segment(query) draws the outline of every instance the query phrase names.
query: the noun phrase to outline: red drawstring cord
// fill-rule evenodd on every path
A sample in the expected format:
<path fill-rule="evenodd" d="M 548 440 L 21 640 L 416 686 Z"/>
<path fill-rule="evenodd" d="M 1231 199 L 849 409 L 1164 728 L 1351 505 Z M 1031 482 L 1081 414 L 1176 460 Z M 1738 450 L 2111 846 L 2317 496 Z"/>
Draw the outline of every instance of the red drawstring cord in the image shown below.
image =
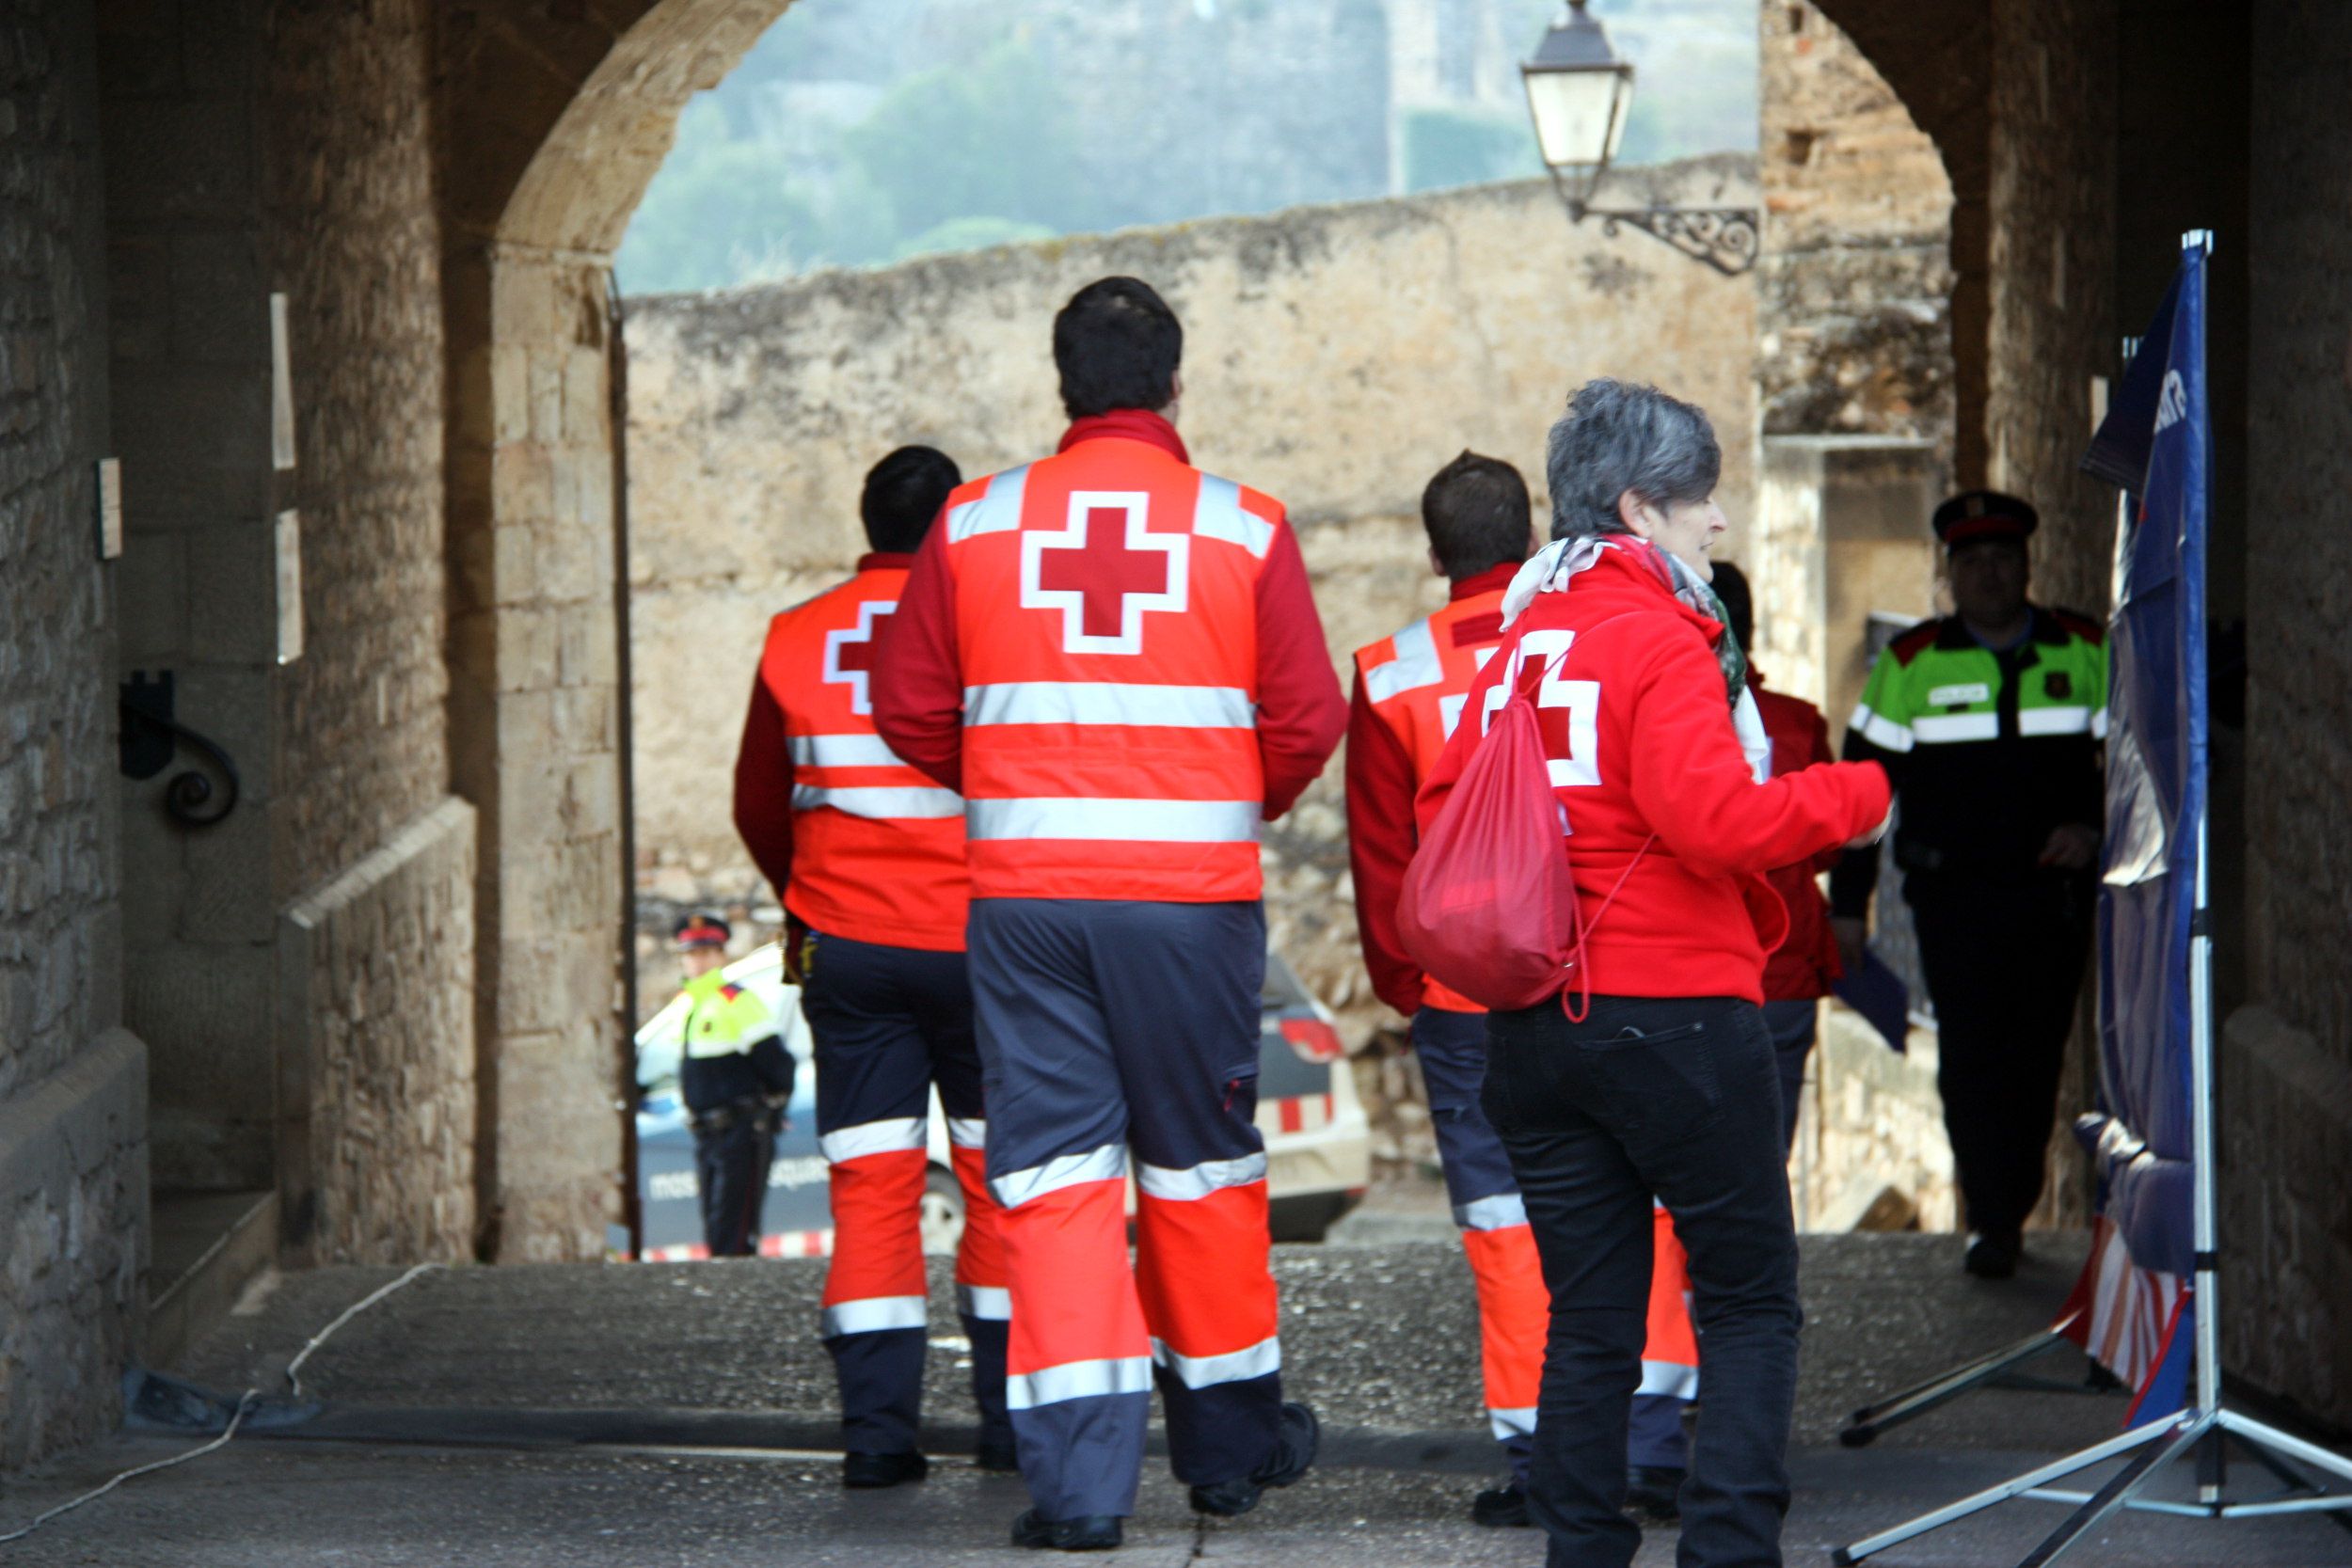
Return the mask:
<path fill-rule="evenodd" d="M 1637 850 L 1589 922 L 1580 919 L 1577 938 L 1566 967 L 1576 974 L 1572 986 L 1564 988 L 1560 994 L 1563 1014 L 1570 1022 L 1582 1023 L 1589 1018 L 1591 995 L 1585 956 L 1586 942 L 1590 932 L 1605 915 L 1634 869 L 1654 843 L 1657 835 L 1653 832 Z M 1579 1013 L 1571 1002 L 1571 990 L 1581 990 L 1584 1010 Z"/>

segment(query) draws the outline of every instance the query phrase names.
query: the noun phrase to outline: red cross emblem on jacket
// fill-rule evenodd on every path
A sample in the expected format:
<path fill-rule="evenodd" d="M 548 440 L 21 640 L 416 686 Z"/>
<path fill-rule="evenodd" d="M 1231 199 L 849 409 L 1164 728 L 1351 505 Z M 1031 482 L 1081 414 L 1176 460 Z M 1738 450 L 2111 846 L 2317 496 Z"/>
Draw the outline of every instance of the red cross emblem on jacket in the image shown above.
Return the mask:
<path fill-rule="evenodd" d="M 822 680 L 830 684 L 846 684 L 850 689 L 851 711 L 858 715 L 871 715 L 868 675 L 873 668 L 879 637 L 878 622 L 896 611 L 896 601 L 876 599 L 860 604 L 855 626 L 835 629 L 826 633 L 821 666 Z"/>
<path fill-rule="evenodd" d="M 1185 610 L 1190 534 L 1147 531 L 1150 496 L 1144 492 L 1075 491 L 1069 497 L 1066 527 L 1059 531 L 1033 530 L 1023 536 L 1021 603 L 1027 608 L 1057 609 L 1062 612 L 1064 650 L 1073 653 L 1139 654 L 1142 649 L 1142 615 L 1147 611 Z"/>

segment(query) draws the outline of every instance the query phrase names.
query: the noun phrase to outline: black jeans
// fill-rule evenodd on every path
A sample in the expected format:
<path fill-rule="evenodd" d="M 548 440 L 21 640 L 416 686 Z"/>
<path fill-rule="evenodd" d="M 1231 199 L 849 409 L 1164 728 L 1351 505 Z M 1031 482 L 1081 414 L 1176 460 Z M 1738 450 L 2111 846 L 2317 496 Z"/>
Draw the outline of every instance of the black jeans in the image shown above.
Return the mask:
<path fill-rule="evenodd" d="M 1594 996 L 1586 1022 L 1571 1023 L 1556 1002 L 1492 1015 L 1484 1105 L 1511 1157 L 1553 1300 L 1531 1475 L 1531 1509 L 1549 1536 L 1549 1568 L 1625 1568 L 1637 1549 L 1641 1531 L 1622 1515 L 1629 1406 L 1639 1380 L 1653 1255 L 1652 1195 L 1672 1212 L 1689 1259 L 1702 1361 L 1699 1421 L 1690 1473 L 1682 1491 L 1678 1562 L 1686 1568 L 1778 1568 L 1780 1527 L 1791 1496 L 1785 1463 L 1795 1389 L 1799 1323 L 1795 1236 L 1780 1144 L 1780 1099 L 1773 1048 L 1757 1006 L 1730 998 L 1661 999 Z"/>

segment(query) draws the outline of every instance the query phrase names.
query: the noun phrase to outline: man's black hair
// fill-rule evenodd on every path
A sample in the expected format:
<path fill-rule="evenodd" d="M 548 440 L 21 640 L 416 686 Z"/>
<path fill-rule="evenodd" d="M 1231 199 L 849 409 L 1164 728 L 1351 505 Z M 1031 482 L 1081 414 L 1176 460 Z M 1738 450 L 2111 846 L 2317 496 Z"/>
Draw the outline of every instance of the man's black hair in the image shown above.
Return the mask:
<path fill-rule="evenodd" d="M 1148 284 L 1130 277 L 1110 277 L 1091 283 L 1075 293 L 1054 319 L 1053 346 L 1064 407 L 1073 420 L 1125 409 L 1161 410 L 1173 401 L 1183 345 L 1182 326 L 1171 309 Z"/>
<path fill-rule="evenodd" d="M 882 553 L 911 553 L 916 549 L 951 492 L 962 482 L 957 464 L 943 452 L 927 446 L 908 445 L 895 450 L 873 467 L 866 478 L 861 501 L 861 515 L 871 549 Z"/>
<path fill-rule="evenodd" d="M 1522 562 L 1531 551 L 1532 503 L 1524 479 L 1511 463 L 1465 450 L 1429 480 L 1422 497 L 1422 515 L 1433 551 L 1449 578 L 1459 581 L 1503 563 Z"/>
<path fill-rule="evenodd" d="M 1750 585 L 1740 568 L 1729 562 L 1713 562 L 1711 586 L 1725 608 L 1728 626 L 1742 651 L 1753 651 L 1753 602 Z"/>

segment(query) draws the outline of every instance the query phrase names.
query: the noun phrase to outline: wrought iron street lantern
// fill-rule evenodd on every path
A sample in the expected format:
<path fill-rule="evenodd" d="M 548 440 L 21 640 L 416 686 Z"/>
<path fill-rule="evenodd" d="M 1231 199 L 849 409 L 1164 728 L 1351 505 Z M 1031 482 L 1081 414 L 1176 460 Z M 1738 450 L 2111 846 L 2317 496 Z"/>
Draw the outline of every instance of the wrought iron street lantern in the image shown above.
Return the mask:
<path fill-rule="evenodd" d="M 1727 275 L 1742 274 L 1755 264 L 1758 241 L 1757 214 L 1751 209 L 1608 208 L 1594 205 L 1592 199 L 1618 150 L 1632 100 L 1635 67 L 1613 53 L 1601 24 L 1587 14 L 1587 0 L 1568 0 L 1521 71 L 1541 156 L 1574 224 L 1590 215 L 1604 219 L 1603 233 L 1611 235 L 1629 223 Z"/>

